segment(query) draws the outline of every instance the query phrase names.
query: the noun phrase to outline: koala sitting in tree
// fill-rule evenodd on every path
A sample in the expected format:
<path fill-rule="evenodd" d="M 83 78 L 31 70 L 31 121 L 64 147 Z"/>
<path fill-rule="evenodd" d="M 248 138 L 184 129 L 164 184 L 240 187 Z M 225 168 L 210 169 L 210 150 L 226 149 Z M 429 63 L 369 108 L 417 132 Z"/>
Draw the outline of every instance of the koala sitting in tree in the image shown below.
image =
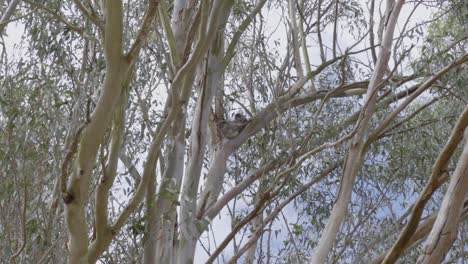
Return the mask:
<path fill-rule="evenodd" d="M 221 122 L 221 127 L 220 125 L 221 131 L 223 136 L 229 139 L 231 139 L 237 136 L 243 129 L 247 124 L 248 122 L 247 118 L 241 113 L 237 112 L 234 116 L 234 120 L 230 121 L 225 120 Z"/>
<path fill-rule="evenodd" d="M 212 115 L 210 125 L 213 138 L 213 143 L 218 143 L 222 138 L 232 139 L 236 137 L 245 127 L 249 121 L 242 113 L 238 112 L 233 115 L 233 120 L 217 120 L 216 115 Z M 216 127 L 213 126 L 215 123 Z"/>

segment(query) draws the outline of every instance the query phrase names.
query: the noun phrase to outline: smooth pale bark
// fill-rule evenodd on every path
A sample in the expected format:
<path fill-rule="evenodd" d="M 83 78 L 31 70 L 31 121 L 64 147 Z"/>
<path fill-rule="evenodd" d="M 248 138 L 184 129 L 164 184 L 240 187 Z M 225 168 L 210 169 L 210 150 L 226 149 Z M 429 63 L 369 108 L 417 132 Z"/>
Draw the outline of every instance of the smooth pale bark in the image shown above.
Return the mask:
<path fill-rule="evenodd" d="M 164 260 L 165 263 L 172 263 L 174 248 L 174 243 L 173 239 L 176 217 L 176 203 L 177 197 L 180 187 L 180 183 L 183 173 L 183 168 L 185 145 L 184 135 L 185 127 L 185 122 L 180 123 L 176 122 L 169 130 L 167 137 L 168 144 L 166 156 L 165 160 L 160 159 L 165 168 L 161 170 L 162 176 L 161 184 L 159 190 L 156 190 L 156 179 L 154 178 L 148 186 L 146 197 L 147 217 L 144 241 L 143 263 L 149 264 Z M 166 102 L 165 113 L 170 108 L 172 100 L 170 95 Z M 185 117 L 182 112 L 178 112 L 178 117 L 174 120 L 181 120 L 185 121 Z M 158 127 L 158 133 L 161 127 Z"/>
<path fill-rule="evenodd" d="M 163 181 L 160 189 L 157 195 L 155 207 L 158 215 L 155 223 L 155 227 L 158 233 L 157 237 L 156 252 L 156 259 L 162 263 L 174 263 L 174 252 L 175 238 L 174 236 L 177 219 L 177 205 L 178 195 L 180 191 L 181 182 L 184 171 L 185 137 L 185 122 L 186 116 L 181 113 L 179 119 L 183 121 L 177 125 L 179 126 L 173 127 L 172 133 L 176 133 L 168 136 L 171 140 L 169 150 L 167 157 L 167 167 L 163 177 Z"/>
<path fill-rule="evenodd" d="M 166 155 L 166 160 L 160 161 L 167 164 L 162 177 L 160 189 L 156 192 L 155 182 L 148 186 L 147 195 L 147 217 L 148 217 L 145 236 L 145 242 L 143 263 L 155 263 L 155 261 L 160 261 L 164 258 L 164 263 L 172 263 L 174 248 L 173 236 L 176 218 L 176 212 L 177 198 L 183 173 L 183 169 L 185 148 L 185 116 L 183 111 L 179 111 L 175 120 L 181 120 L 168 129 L 168 149 Z"/>
<path fill-rule="evenodd" d="M 463 152 L 460 157 L 453 175 L 450 181 L 448 189 L 443 201 L 436 220 L 427 240 L 423 253 L 418 260 L 418 263 L 441 263 L 450 249 L 457 236 L 458 225 L 464 205 L 465 198 L 468 190 L 468 131 L 465 126 L 465 136 L 466 140 Z"/>
<path fill-rule="evenodd" d="M 122 147 L 124 134 L 125 120 L 125 113 L 128 100 L 130 82 L 132 78 L 133 66 L 132 66 L 128 75 L 127 73 L 127 78 L 122 85 L 123 89 L 114 115 L 112 128 L 110 148 L 107 161 L 95 192 L 95 197 L 96 203 L 94 212 L 95 214 L 95 237 L 88 249 L 88 262 L 92 263 L 96 262 L 99 257 L 107 248 L 110 244 L 117 230 L 110 230 L 110 227 L 108 219 L 108 207 L 109 193 L 117 174 L 117 166 Z"/>
<path fill-rule="evenodd" d="M 184 177 L 180 200 L 181 204 L 179 224 L 180 231 L 178 244 L 177 259 L 177 263 L 187 263 L 192 262 L 197 242 L 204 229 L 196 226 L 200 219 L 196 213 L 197 207 L 197 199 L 198 189 L 208 136 L 208 127 L 209 115 L 211 111 L 211 105 L 217 88 L 223 86 L 223 70 L 222 65 L 224 54 L 224 31 L 233 1 L 229 1 L 221 6 L 218 12 L 218 17 L 210 16 L 210 23 L 216 22 L 217 26 L 215 37 L 210 44 L 210 49 L 207 56 L 206 65 L 204 71 L 197 71 L 202 74 L 201 78 L 196 78 L 202 83 L 198 98 L 193 120 L 191 127 L 192 129 L 190 143 L 189 161 L 187 167 Z M 220 160 L 215 157 L 212 161 L 210 171 L 217 167 L 224 165 L 224 169 L 220 173 L 224 175 L 225 169 L 225 162 L 227 158 Z"/>
<path fill-rule="evenodd" d="M 248 264 L 254 264 L 257 246 L 257 241 L 253 242 L 251 247 L 248 250 L 246 256 L 245 263 Z M 252 222 L 252 233 L 254 233 L 259 229 L 262 227 L 263 219 L 263 213 L 259 213 Z M 263 185 L 261 182 L 258 187 L 257 192 L 255 197 L 255 201 L 257 204 L 263 194 Z"/>
<path fill-rule="evenodd" d="M 92 170 L 100 143 L 111 120 L 117 103 L 121 94 L 122 83 L 127 73 L 128 66 L 122 58 L 122 3 L 119 1 L 108 1 L 106 8 L 107 14 L 105 28 L 104 45 L 106 60 L 106 74 L 101 95 L 90 119 L 90 123 L 84 129 L 79 148 L 72 172 L 64 194 L 65 210 L 65 219 L 67 224 L 69 244 L 68 243 L 69 257 L 69 263 L 75 264 L 87 263 L 88 239 L 88 229 L 85 214 L 85 208 L 87 203 Z"/>
<path fill-rule="evenodd" d="M 179 224 L 180 230 L 178 256 L 178 263 L 188 263 L 193 258 L 197 241 L 205 228 L 207 227 L 208 222 L 204 222 L 202 227 L 198 226 L 200 220 L 203 221 L 203 219 L 199 219 L 200 214 L 197 211 L 197 202 L 198 186 L 201 174 L 201 168 L 205 151 L 206 137 L 206 132 L 208 119 L 208 115 L 195 122 L 196 126 L 192 126 L 197 133 L 193 134 L 193 136 L 197 137 L 196 142 L 191 149 L 194 155 L 196 150 L 198 155 L 192 156 L 192 160 L 187 167 L 187 173 L 184 178 L 184 189 L 182 190 L 181 203 L 181 212 Z M 224 175 L 226 168 L 226 164 L 227 156 L 216 155 L 211 164 L 208 175 L 211 173 L 217 173 Z M 203 131 L 197 130 L 201 128 L 200 124 L 204 122 Z M 213 97 L 214 93 L 211 93 L 211 98 Z M 211 109 L 207 109 L 208 113 Z"/>
<path fill-rule="evenodd" d="M 157 261 L 163 261 L 162 258 L 169 263 L 173 263 L 175 251 L 174 247 L 176 243 L 174 235 L 177 217 L 177 199 L 179 192 L 184 169 L 185 139 L 186 104 L 178 104 L 170 110 L 175 111 L 177 117 L 174 120 L 171 128 L 168 128 L 169 132 L 168 137 L 169 145 L 166 163 L 168 164 L 164 174 L 161 187 L 156 197 L 156 203 L 155 205 L 157 212 L 156 218 L 154 224 L 154 230 L 158 235 L 156 238 L 155 256 Z M 188 71 L 185 77 L 182 89 L 181 101 L 187 101 L 191 93 L 191 89 L 187 88 L 192 86 L 193 82 L 194 74 Z M 149 263 L 153 263 L 148 258 Z"/>
<path fill-rule="evenodd" d="M 190 158 L 184 178 L 181 200 L 180 231 L 178 260 L 181 264 L 190 259 L 190 255 L 193 256 L 197 240 L 202 233 L 196 229 L 196 216 L 195 212 L 196 206 L 196 201 L 203 162 L 207 137 L 207 127 L 211 103 L 214 95 L 215 89 L 219 84 L 220 76 L 223 73 L 208 74 L 207 78 L 208 82 L 203 86 L 198 99 L 192 126 L 190 153 Z M 217 69 L 212 67 L 218 64 L 210 57 L 208 69 Z"/>
<path fill-rule="evenodd" d="M 175 65 L 176 72 L 174 76 L 171 88 L 171 101 L 169 114 L 161 131 L 167 130 L 170 123 L 172 127 L 179 127 L 180 133 L 184 133 L 185 126 L 180 126 L 185 120 L 185 115 L 188 100 L 192 92 L 193 81 L 196 68 L 204 57 L 215 37 L 219 22 L 221 11 L 223 8 L 232 4 L 232 2 L 226 3 L 222 1 L 215 1 L 210 8 L 208 1 L 202 1 L 199 14 L 195 22 L 191 20 L 184 21 L 184 15 L 193 11 L 189 5 L 196 3 L 193 1 L 181 1 L 175 3 L 176 8 L 174 10 L 173 21 L 174 35 L 177 45 L 177 50 L 184 50 L 180 65 Z M 182 245 L 187 245 L 187 243 L 179 243 L 177 255 L 179 261 L 183 263 L 193 261 L 193 255 L 195 253 L 185 249 L 181 249 Z M 191 54 L 188 54 L 195 34 L 195 28 L 202 29 L 198 31 L 198 37 Z M 181 208 L 181 215 L 186 211 L 182 199 Z M 183 162 L 179 162 L 175 167 L 183 166 Z M 194 244 L 189 246 L 194 251 L 196 240 Z M 184 39 L 187 37 L 186 41 L 178 41 Z M 188 33 L 184 35 L 184 29 Z M 190 17 L 189 13 L 186 17 Z"/>
<path fill-rule="evenodd" d="M 166 200 L 168 194 L 174 193 L 174 199 L 177 199 L 177 194 L 180 189 L 180 183 L 183 173 L 183 158 L 185 150 L 185 141 L 183 135 L 185 128 L 185 122 L 173 125 L 169 129 L 168 138 L 169 144 L 166 156 L 167 167 L 162 178 L 161 187 L 156 191 L 155 181 L 148 186 L 146 202 L 147 206 L 147 219 L 145 237 L 145 242 L 143 256 L 143 263 L 148 264 L 154 263 L 164 257 L 164 263 L 171 263 L 174 250 L 173 236 L 174 230 L 174 226 L 171 222 L 175 221 L 176 215 L 175 206 L 171 206 L 175 202 Z M 184 54 L 185 45 L 192 45 L 192 39 L 187 39 L 190 27 L 194 22 L 194 16 L 196 1 L 178 0 L 174 2 L 174 6 L 171 25 L 167 24 L 170 22 L 163 20 L 166 35 L 169 41 L 172 61 L 172 67 L 173 71 L 179 71 L 182 65 L 187 59 L 187 55 L 182 62 L 179 58 Z M 173 92 L 167 99 L 165 112 L 169 111 L 174 112 L 173 108 L 178 106 L 173 104 L 173 97 L 178 95 Z M 175 120 L 185 120 L 184 113 L 178 113 Z M 163 19 L 167 19 L 166 9 L 159 12 Z M 166 8 L 166 4 L 162 4 L 159 9 Z M 166 223 L 162 225 L 163 218 L 165 218 Z"/>
<path fill-rule="evenodd" d="M 168 166 L 165 173 L 167 176 L 162 184 L 157 196 L 155 206 L 157 213 L 156 226 L 157 234 L 156 238 L 157 242 L 155 250 L 156 254 L 156 259 L 164 263 L 173 263 L 174 247 L 174 229 L 176 225 L 177 217 L 177 198 L 183 173 L 184 154 L 185 146 L 180 138 L 183 138 L 183 133 L 181 133 L 174 142 L 173 150 L 168 156 Z"/>
<path fill-rule="evenodd" d="M 155 224 L 157 216 L 157 211 L 155 203 L 156 195 L 156 187 L 157 183 L 156 178 L 156 174 L 149 180 L 146 192 L 146 216 L 145 231 L 143 241 L 144 250 L 143 251 L 143 264 L 147 264 L 154 263 L 156 259 L 156 245 L 157 237 Z"/>
<path fill-rule="evenodd" d="M 175 0 L 174 3 L 173 11 L 171 20 L 172 28 L 173 35 L 176 42 L 176 49 L 179 56 L 185 55 L 183 53 L 185 47 L 187 38 L 187 34 L 191 23 L 193 23 L 193 19 L 196 3 L 198 1 L 188 0 Z M 173 65 L 177 67 L 179 65 Z"/>
<path fill-rule="evenodd" d="M 164 27 L 168 38 L 171 52 L 173 76 L 174 80 L 171 87 L 172 93 L 169 95 L 167 107 L 171 119 L 167 124 L 175 123 L 169 128 L 165 128 L 171 131 L 168 136 L 169 144 L 167 159 L 168 167 L 163 176 L 161 188 L 156 196 L 155 204 L 148 212 L 149 220 L 145 247 L 144 256 L 144 263 L 151 263 L 164 255 L 169 264 L 174 258 L 174 237 L 173 239 L 176 217 L 176 204 L 177 194 L 180 188 L 180 184 L 183 173 L 185 141 L 184 135 L 185 131 L 185 121 L 186 103 L 181 103 L 187 101 L 191 93 L 191 87 L 193 80 L 193 75 L 192 70 L 199 61 L 201 57 L 200 47 L 203 40 L 198 41 L 190 58 L 188 53 L 193 42 L 194 29 L 201 23 L 200 28 L 206 28 L 206 19 L 195 19 L 195 14 L 197 1 L 193 1 L 179 0 L 174 2 L 174 6 L 171 25 L 169 26 L 167 15 L 164 10 L 160 10 L 160 14 L 162 18 Z M 171 192 L 174 193 L 174 201 L 167 201 L 164 195 Z M 162 217 L 169 221 L 162 226 Z M 206 9 L 202 15 L 207 13 Z M 163 4 L 161 8 L 166 7 Z M 183 56 L 180 61 L 180 56 Z"/>
<path fill-rule="evenodd" d="M 143 258 L 143 263 L 148 264 L 156 262 L 156 247 L 158 239 L 157 235 L 158 227 L 158 218 L 160 217 L 158 208 L 156 200 L 157 186 L 156 173 L 153 173 L 149 181 L 146 192 L 146 216 L 147 218 L 145 226 L 145 231 L 143 239 L 144 243 Z M 159 150 L 155 160 L 159 159 L 161 165 L 165 163 L 161 156 Z M 170 102 L 171 98 L 167 98 L 165 110 L 164 110 L 166 114 L 168 106 Z M 161 173 L 165 173 L 165 169 L 164 166 L 161 166 Z M 160 129 L 162 125 L 157 128 L 157 133 L 160 133 Z M 164 179 L 163 182 L 161 185 L 164 185 Z"/>
<path fill-rule="evenodd" d="M 289 0 L 288 5 L 290 21 L 290 29 L 292 38 L 293 46 L 293 52 L 294 56 L 295 68 L 298 74 L 298 77 L 303 78 L 304 74 L 302 66 L 302 63 L 299 50 L 300 50 L 299 39 L 298 35 L 298 30 L 296 18 L 296 7 L 297 3 L 293 0 Z"/>
<path fill-rule="evenodd" d="M 343 170 L 343 174 L 337 198 L 332 210 L 331 215 L 327 223 L 312 257 L 309 263 L 317 264 L 324 263 L 336 239 L 336 236 L 345 217 L 348 205 L 351 198 L 354 183 L 356 176 L 360 169 L 365 156 L 365 150 L 364 137 L 368 130 L 368 125 L 371 117 L 374 111 L 377 98 L 377 91 L 379 83 L 382 81 L 388 62 L 390 56 L 394 29 L 404 0 L 399 0 L 396 4 L 392 1 L 387 1 L 387 9 L 391 11 L 391 15 L 387 23 L 379 57 L 366 94 L 366 102 L 362 110 L 351 146 L 346 158 Z"/>
<path fill-rule="evenodd" d="M 151 23 L 156 11 L 158 1 L 150 1 L 138 35 L 128 54 L 124 56 L 122 52 L 122 45 L 123 13 L 121 1 L 107 1 L 105 8 L 105 23 L 102 29 L 98 20 L 84 9 L 80 9 L 87 17 L 97 23 L 98 28 L 104 31 L 103 45 L 106 63 L 106 72 L 101 94 L 94 110 L 82 134 L 76 159 L 67 185 L 62 191 L 65 204 L 65 218 L 68 230 L 68 237 L 69 263 L 94 263 L 110 244 L 142 199 L 144 194 L 142 185 L 146 187 L 149 176 L 154 169 L 154 162 L 147 162 L 142 180 L 130 202 L 117 218 L 116 222 L 112 226 L 108 222 L 107 207 L 109 191 L 116 173 L 117 163 L 122 141 L 122 131 L 117 128 L 123 124 L 123 114 L 126 108 L 126 101 L 128 90 L 123 90 L 131 81 L 133 67 L 143 44 L 147 38 Z M 100 183 L 96 191 L 96 238 L 89 247 L 88 231 L 85 214 L 85 208 L 87 204 L 92 172 L 99 146 L 115 112 L 116 106 L 121 99 L 120 108 L 115 118 L 116 123 L 113 133 L 110 154 L 103 172 Z M 150 152 L 159 146 L 153 144 Z M 155 155 L 150 153 L 149 158 Z M 81 2 L 76 2 L 79 6 Z"/>
<path fill-rule="evenodd" d="M 172 249 L 174 228 L 176 217 L 176 200 L 179 192 L 184 171 L 185 138 L 186 120 L 186 108 L 181 108 L 176 119 L 172 126 L 168 135 L 168 150 L 166 156 L 167 168 L 163 176 L 162 183 L 157 195 L 155 209 L 157 212 L 157 217 L 155 220 L 155 228 L 158 233 L 156 248 L 150 249 L 149 247 L 146 251 L 154 251 L 158 260 L 168 263 L 172 263 L 170 259 L 174 249 Z M 196 27 L 198 22 L 195 21 L 195 14 L 197 1 L 178 0 L 174 2 L 171 26 L 165 25 L 165 30 L 171 47 L 172 67 L 176 72 L 181 69 L 182 64 L 186 62 L 188 54 L 183 54 L 187 52 L 187 47 L 192 45 L 193 40 L 193 36 L 189 36 L 191 28 Z M 193 75 L 190 74 L 186 79 L 192 79 Z M 192 85 L 186 81 L 184 85 Z M 183 56 L 183 60 L 180 60 L 180 56 Z M 174 201 L 168 201 L 173 197 Z M 170 107 L 178 107 L 176 106 L 170 105 Z M 165 14 L 161 11 L 160 14 Z"/>
<path fill-rule="evenodd" d="M 168 138 L 168 145 L 165 162 L 167 165 L 163 175 L 161 185 L 157 193 L 154 198 L 154 206 L 151 208 L 148 220 L 149 233 L 151 234 L 151 243 L 145 244 L 144 263 L 153 263 L 157 260 L 166 263 L 173 263 L 174 247 L 174 232 L 177 214 L 177 201 L 184 169 L 185 139 L 186 119 L 185 110 L 179 112 L 172 127 L 169 129 Z"/>

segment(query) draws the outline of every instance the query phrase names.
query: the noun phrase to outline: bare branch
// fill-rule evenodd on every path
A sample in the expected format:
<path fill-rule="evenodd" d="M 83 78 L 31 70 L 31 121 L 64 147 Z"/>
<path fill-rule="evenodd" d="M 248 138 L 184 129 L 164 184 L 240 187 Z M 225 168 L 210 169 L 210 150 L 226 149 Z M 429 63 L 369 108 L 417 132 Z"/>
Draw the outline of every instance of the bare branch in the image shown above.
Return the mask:
<path fill-rule="evenodd" d="M 299 38 L 297 25 L 296 16 L 296 10 L 294 2 L 296 0 L 289 0 L 289 6 L 288 4 L 289 9 L 290 23 L 291 36 L 291 40 L 293 48 L 293 56 L 295 63 L 295 68 L 299 77 L 301 78 L 305 75 L 304 74 L 302 67 L 302 63 L 299 50 Z"/>
<path fill-rule="evenodd" d="M 246 244 L 230 259 L 229 264 L 233 264 L 257 241 L 261 234 L 265 231 L 264 228 L 269 222 L 276 218 L 276 216 L 280 213 L 283 208 L 298 196 L 305 191 L 315 184 L 320 181 L 333 171 L 338 165 L 340 163 L 335 163 L 325 170 L 317 177 L 313 180 L 302 186 L 296 191 L 286 199 L 277 206 L 264 220 L 262 226 L 257 229 L 257 230 Z"/>
<path fill-rule="evenodd" d="M 458 66 L 467 62 L 468 60 L 468 54 L 465 54 L 464 56 L 454 61 L 439 71 L 437 73 L 427 80 L 421 85 L 402 103 L 390 114 L 386 117 L 384 121 L 382 121 L 369 137 L 368 142 L 372 141 L 382 133 L 399 113 L 404 109 L 421 94 L 430 87 L 445 74 L 454 68 Z"/>
<path fill-rule="evenodd" d="M 10 19 L 17 6 L 20 2 L 22 0 L 11 0 L 6 10 L 2 16 L 0 18 L 0 35 L 2 34 L 4 29 L 9 22 L 11 22 Z"/>
<path fill-rule="evenodd" d="M 245 30 L 246 30 L 255 16 L 259 13 L 266 2 L 266 0 L 260 0 L 248 16 L 241 24 L 238 28 L 226 50 L 226 54 L 223 62 L 224 68 L 226 68 L 232 59 L 234 57 L 235 53 L 234 51 L 240 38 Z"/>
<path fill-rule="evenodd" d="M 316 25 L 318 41 L 320 52 L 320 56 L 323 64 L 326 60 L 326 55 L 325 57 L 324 47 L 321 34 L 321 24 L 320 24 L 322 17 L 321 9 L 322 7 L 322 0 L 318 0 L 317 13 L 317 20 Z"/>
<path fill-rule="evenodd" d="M 26 0 L 22 0 L 25 2 L 37 8 L 35 10 L 39 9 L 43 10 L 53 16 L 53 18 L 66 25 L 68 29 L 69 29 L 75 32 L 84 38 L 91 40 L 96 40 L 96 38 L 85 33 L 85 30 L 76 26 L 72 24 L 68 21 L 60 14 L 41 4 L 34 1 Z"/>
<path fill-rule="evenodd" d="M 138 59 L 138 54 L 147 39 L 150 32 L 150 28 L 156 13 L 160 0 L 149 0 L 147 9 L 143 19 L 142 25 L 134 42 L 126 56 L 127 62 L 132 63 L 137 57 Z"/>
<path fill-rule="evenodd" d="M 89 10 L 85 7 L 81 1 L 82 0 L 73 0 L 73 1 L 78 8 L 85 17 L 87 18 L 101 30 L 101 32 L 104 32 L 104 25 L 102 21 L 97 17 Z"/>

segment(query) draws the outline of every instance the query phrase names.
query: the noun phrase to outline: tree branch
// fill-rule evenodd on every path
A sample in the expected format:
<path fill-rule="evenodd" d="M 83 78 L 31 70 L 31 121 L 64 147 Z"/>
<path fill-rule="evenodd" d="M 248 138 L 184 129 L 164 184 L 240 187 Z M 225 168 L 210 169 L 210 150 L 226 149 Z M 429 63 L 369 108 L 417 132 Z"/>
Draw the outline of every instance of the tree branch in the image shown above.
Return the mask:
<path fill-rule="evenodd" d="M 135 59 L 138 58 L 138 55 L 143 45 L 148 38 L 150 31 L 151 26 L 157 10 L 160 0 L 148 0 L 148 7 L 144 16 L 143 20 L 142 25 L 134 42 L 126 56 L 127 62 L 132 64 Z"/>
<path fill-rule="evenodd" d="M 20 2 L 22 0 L 11 0 L 6 10 L 0 19 L 0 35 L 2 34 L 4 29 L 9 22 L 10 22 L 10 18 L 15 10 L 17 6 Z"/>
<path fill-rule="evenodd" d="M 460 141 L 462 140 L 464 131 L 468 124 L 468 108 L 467 106 L 457 122 L 457 123 L 452 131 L 451 135 L 434 164 L 431 176 L 430 177 L 413 208 L 411 216 L 404 228 L 400 234 L 397 240 L 387 254 L 383 262 L 384 263 L 394 263 L 402 253 L 411 237 L 416 229 L 426 204 L 440 185 L 438 185 L 438 180 L 441 174 L 446 170 L 446 166 L 453 154 Z"/>

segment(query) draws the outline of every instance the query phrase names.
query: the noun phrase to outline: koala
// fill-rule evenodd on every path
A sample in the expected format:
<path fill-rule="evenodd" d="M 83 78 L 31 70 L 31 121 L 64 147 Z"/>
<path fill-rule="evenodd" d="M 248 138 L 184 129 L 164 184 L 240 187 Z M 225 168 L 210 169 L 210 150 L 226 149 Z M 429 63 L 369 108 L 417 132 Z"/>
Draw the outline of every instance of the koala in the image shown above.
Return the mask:
<path fill-rule="evenodd" d="M 234 120 L 230 120 L 228 121 L 224 120 L 219 124 L 219 128 L 222 136 L 226 138 L 231 139 L 237 136 L 244 128 L 247 125 L 248 121 L 246 117 L 241 113 L 236 113 L 234 116 Z"/>
<path fill-rule="evenodd" d="M 248 121 L 246 117 L 241 113 L 240 114 L 239 112 L 235 114 L 234 119 L 235 122 L 238 122 L 246 124 Z"/>

